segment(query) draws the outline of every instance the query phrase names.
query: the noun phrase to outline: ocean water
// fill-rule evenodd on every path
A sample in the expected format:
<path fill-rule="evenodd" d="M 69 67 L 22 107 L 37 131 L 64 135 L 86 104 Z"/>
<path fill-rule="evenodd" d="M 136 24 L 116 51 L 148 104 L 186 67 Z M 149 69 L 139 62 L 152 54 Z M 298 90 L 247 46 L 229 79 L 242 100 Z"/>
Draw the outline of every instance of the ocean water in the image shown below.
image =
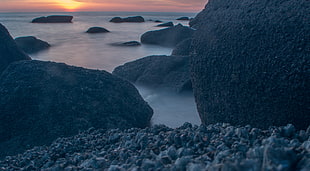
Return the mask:
<path fill-rule="evenodd" d="M 114 68 L 127 62 L 151 55 L 168 55 L 172 52 L 171 48 L 164 47 L 153 45 L 144 45 L 137 47 L 120 47 L 109 45 L 113 43 L 131 41 L 139 41 L 142 34 L 147 31 L 161 29 L 155 25 L 160 24 L 148 20 L 160 20 L 164 22 L 172 21 L 176 24 L 180 23 L 184 25 L 188 25 L 188 21 L 179 21 L 175 19 L 183 16 L 194 17 L 196 13 L 172 13 L 128 12 L 83 12 L 61 13 L 52 13 L 0 13 L 0 21 L 9 31 L 13 38 L 24 36 L 34 36 L 51 44 L 51 48 L 35 54 L 30 55 L 33 59 L 47 61 L 63 62 L 70 65 L 79 66 L 86 68 L 105 70 L 111 73 Z M 185 122 L 190 122 L 194 124 L 200 124 L 193 96 L 192 94 L 180 95 L 172 93 L 155 91 L 144 87 L 137 87 L 141 94 L 154 110 L 154 115 L 152 121 L 155 124 L 164 124 L 171 127 L 176 127 L 181 125 Z M 74 15 L 73 23 L 34 24 L 30 22 L 34 18 L 49 15 Z M 126 17 L 140 15 L 144 17 L 147 22 L 141 23 L 110 23 L 109 20 L 115 16 Z M 89 34 L 85 33 L 88 28 L 95 26 L 104 27 L 110 31 L 110 33 L 98 34 Z"/>

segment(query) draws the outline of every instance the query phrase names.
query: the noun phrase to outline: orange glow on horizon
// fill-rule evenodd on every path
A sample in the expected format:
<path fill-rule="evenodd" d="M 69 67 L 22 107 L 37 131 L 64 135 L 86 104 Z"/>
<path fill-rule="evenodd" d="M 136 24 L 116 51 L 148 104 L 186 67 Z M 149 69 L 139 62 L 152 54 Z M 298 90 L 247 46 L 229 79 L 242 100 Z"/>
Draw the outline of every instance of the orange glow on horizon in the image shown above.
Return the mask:
<path fill-rule="evenodd" d="M 85 3 L 75 1 L 73 0 L 57 0 L 56 3 L 65 10 L 68 11 L 74 11 L 76 10 L 84 4 Z"/>

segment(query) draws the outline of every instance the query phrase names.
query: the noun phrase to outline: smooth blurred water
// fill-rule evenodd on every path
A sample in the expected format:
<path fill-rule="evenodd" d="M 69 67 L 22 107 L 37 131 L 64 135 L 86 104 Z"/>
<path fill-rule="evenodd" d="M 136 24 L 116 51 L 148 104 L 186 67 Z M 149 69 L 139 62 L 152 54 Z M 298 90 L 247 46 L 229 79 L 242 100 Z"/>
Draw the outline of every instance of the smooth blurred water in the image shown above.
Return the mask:
<path fill-rule="evenodd" d="M 144 45 L 136 47 L 124 47 L 110 46 L 111 43 L 131 41 L 139 41 L 142 34 L 147 31 L 161 29 L 155 26 L 159 24 L 148 20 L 161 20 L 164 22 L 172 21 L 176 24 L 181 23 L 188 26 L 188 21 L 179 21 L 175 19 L 183 16 L 194 17 L 194 13 L 165 13 L 121 12 L 75 12 L 73 13 L 0 13 L 0 21 L 9 31 L 13 38 L 24 36 L 34 36 L 51 44 L 51 48 L 47 50 L 34 54 L 30 55 L 33 59 L 49 61 L 62 62 L 71 65 L 79 66 L 87 68 L 105 70 L 111 73 L 114 68 L 127 62 L 150 55 L 169 55 L 173 49 L 154 45 Z M 150 100 L 146 99 L 153 108 L 155 112 L 153 120 L 155 124 L 162 123 L 172 127 L 180 126 L 184 122 L 189 121 L 196 124 L 200 124 L 192 95 L 187 97 L 176 95 L 168 95 L 164 93 L 157 93 L 157 99 Z M 74 15 L 73 23 L 34 24 L 30 22 L 33 18 L 55 14 L 60 15 Z M 115 16 L 126 17 L 140 15 L 145 18 L 146 22 L 142 23 L 110 23 L 109 20 Z M 103 27 L 111 31 L 110 33 L 96 34 L 88 34 L 84 32 L 89 28 L 95 26 Z M 150 92 L 152 90 L 140 89 L 141 95 L 144 92 Z M 189 115 L 176 115 L 182 110 Z M 165 117 L 161 117 L 164 113 Z M 174 119 L 178 117 L 181 119 Z"/>

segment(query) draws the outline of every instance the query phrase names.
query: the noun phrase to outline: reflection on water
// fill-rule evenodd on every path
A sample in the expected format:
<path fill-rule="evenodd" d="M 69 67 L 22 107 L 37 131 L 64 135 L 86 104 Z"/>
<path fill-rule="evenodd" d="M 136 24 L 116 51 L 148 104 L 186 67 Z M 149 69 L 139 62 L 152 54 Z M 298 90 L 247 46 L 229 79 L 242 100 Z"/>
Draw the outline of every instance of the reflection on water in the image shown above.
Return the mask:
<path fill-rule="evenodd" d="M 194 99 L 193 94 L 190 93 L 186 94 L 178 94 L 172 93 L 165 91 L 156 91 L 148 89 L 144 87 L 138 86 L 138 89 L 143 98 L 147 101 L 154 111 L 154 114 L 152 120 L 152 124 L 164 124 L 170 127 L 175 128 L 181 126 L 184 122 L 188 122 L 194 124 L 199 125 L 201 124 Z"/>

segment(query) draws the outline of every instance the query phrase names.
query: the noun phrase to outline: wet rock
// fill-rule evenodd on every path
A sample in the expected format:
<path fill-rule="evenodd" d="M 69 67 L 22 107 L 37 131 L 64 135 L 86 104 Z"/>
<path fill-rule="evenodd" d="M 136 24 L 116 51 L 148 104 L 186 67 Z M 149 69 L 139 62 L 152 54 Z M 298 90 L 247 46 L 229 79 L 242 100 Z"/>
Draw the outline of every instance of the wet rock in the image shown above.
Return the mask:
<path fill-rule="evenodd" d="M 136 22 L 138 23 L 145 22 L 144 18 L 141 16 L 133 16 L 131 17 L 123 18 L 119 17 L 115 17 L 110 20 L 110 22 L 116 23 L 131 22 Z"/>
<path fill-rule="evenodd" d="M 0 25 L 0 75 L 7 66 L 11 63 L 16 61 L 25 60 L 31 60 L 31 58 L 24 53 L 16 44 L 16 43 L 11 36 L 6 28 L 1 24 Z"/>
<path fill-rule="evenodd" d="M 178 56 L 189 56 L 191 52 L 191 47 L 192 39 L 190 38 L 191 39 L 186 39 L 177 44 L 175 48 L 173 50 L 171 55 Z"/>
<path fill-rule="evenodd" d="M 191 19 L 188 17 L 179 17 L 181 18 L 177 18 L 176 20 L 180 20 L 189 21 Z"/>
<path fill-rule="evenodd" d="M 157 27 L 173 27 L 174 26 L 173 22 L 166 22 L 168 23 L 163 23 L 156 26 Z"/>
<path fill-rule="evenodd" d="M 42 50 L 48 49 L 50 46 L 50 44 L 33 36 L 29 36 L 25 37 L 21 37 L 15 38 L 15 41 L 18 47 L 22 49 L 25 52 L 29 54 L 38 52 Z"/>
<path fill-rule="evenodd" d="M 89 28 L 86 32 L 87 33 L 106 33 L 110 32 L 110 31 L 104 28 L 100 27 L 93 27 Z"/>
<path fill-rule="evenodd" d="M 141 43 L 137 41 L 129 41 L 127 42 L 113 43 L 110 45 L 115 46 L 123 46 L 128 47 L 141 46 Z"/>
<path fill-rule="evenodd" d="M 189 38 L 193 35 L 194 31 L 194 30 L 189 27 L 184 26 L 180 24 L 176 25 L 176 26 L 164 29 L 159 30 L 151 31 L 144 33 L 141 37 L 141 42 L 147 44 L 153 44 L 165 46 L 175 46 L 182 41 Z"/>
<path fill-rule="evenodd" d="M 53 15 L 49 16 L 46 16 L 45 18 L 45 16 L 33 19 L 32 22 L 33 23 L 72 23 L 73 16 L 61 15 Z"/>
<path fill-rule="evenodd" d="M 150 56 L 148 57 L 142 58 L 135 61 L 129 62 L 125 64 L 114 69 L 113 74 L 123 78 L 133 83 L 150 87 L 155 88 L 162 88 L 170 90 L 177 92 L 191 91 L 191 82 L 189 72 L 189 57 L 169 56 Z"/>

